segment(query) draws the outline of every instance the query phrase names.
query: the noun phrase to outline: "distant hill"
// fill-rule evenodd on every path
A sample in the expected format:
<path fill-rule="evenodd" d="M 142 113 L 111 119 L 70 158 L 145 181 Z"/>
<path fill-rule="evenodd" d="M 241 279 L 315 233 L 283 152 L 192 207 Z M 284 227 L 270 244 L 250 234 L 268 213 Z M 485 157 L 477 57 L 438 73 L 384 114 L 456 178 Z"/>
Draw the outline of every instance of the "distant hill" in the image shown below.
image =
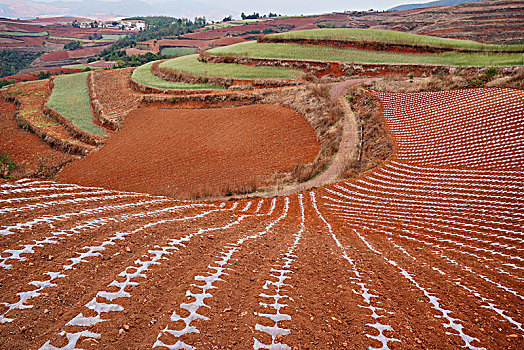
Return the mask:
<path fill-rule="evenodd" d="M 410 4 L 400 5 L 392 8 L 387 11 L 396 11 L 409 10 L 413 9 L 430 7 L 439 6 L 446 6 L 459 5 L 457 4 L 476 2 L 482 0 L 440 0 L 436 1 L 433 1 L 425 3 Z"/>

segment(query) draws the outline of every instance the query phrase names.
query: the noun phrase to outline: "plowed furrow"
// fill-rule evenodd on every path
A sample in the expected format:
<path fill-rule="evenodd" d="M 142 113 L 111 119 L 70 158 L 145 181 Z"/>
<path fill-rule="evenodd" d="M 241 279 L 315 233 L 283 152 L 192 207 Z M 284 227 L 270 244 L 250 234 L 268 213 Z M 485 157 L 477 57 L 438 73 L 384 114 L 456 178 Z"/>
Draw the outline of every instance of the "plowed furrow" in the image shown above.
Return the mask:
<path fill-rule="evenodd" d="M 228 244 L 208 267 L 208 271 L 194 277 L 195 283 L 186 292 L 186 296 L 191 298 L 186 302 L 182 302 L 171 314 L 171 321 L 158 335 L 153 347 L 166 347 L 172 349 L 192 348 L 191 336 L 195 333 L 200 333 L 198 326 L 198 320 L 209 321 L 209 317 L 202 315 L 202 311 L 210 306 L 206 304 L 205 300 L 213 297 L 212 290 L 218 288 L 215 283 L 226 279 L 228 274 L 227 270 L 231 269 L 233 255 L 242 250 L 244 244 L 252 240 L 258 240 L 270 233 L 277 224 L 287 217 L 290 199 L 286 197 L 284 203 L 281 214 L 276 218 L 271 220 L 262 230 L 254 233 L 243 234 L 239 239 Z"/>
<path fill-rule="evenodd" d="M 204 217 L 209 214 L 221 210 L 219 209 L 213 209 L 199 214 L 191 214 L 170 219 L 164 219 L 146 223 L 131 231 L 118 231 L 97 244 L 81 248 L 79 252 L 68 254 L 69 258 L 61 257 L 57 257 L 54 269 L 43 272 L 44 280 L 28 282 L 28 286 L 22 288 L 26 291 L 16 292 L 16 297 L 7 293 L 8 289 L 4 289 L 7 295 L 14 302 L 3 302 L 4 307 L 7 308 L 0 319 L 0 323 L 12 322 L 14 319 L 7 316 L 14 310 L 20 310 L 32 308 L 32 299 L 41 295 L 45 289 L 59 286 L 63 283 L 68 283 L 71 277 L 67 275 L 74 276 L 74 271 L 80 263 L 89 263 L 96 258 L 108 257 L 107 261 L 113 256 L 121 254 L 123 240 L 133 241 L 125 243 L 130 247 L 135 247 L 137 242 L 136 238 L 132 240 L 132 238 L 137 235 L 149 230 L 153 227 L 163 225 L 170 222 L 187 222 Z M 57 262 L 63 261 L 62 265 Z M 115 249 L 118 244 L 120 247 Z"/>
<path fill-rule="evenodd" d="M 162 244 L 157 244 L 151 249 L 146 250 L 143 258 L 140 258 L 126 268 L 110 283 L 104 289 L 103 285 L 96 294 L 84 307 L 90 310 L 83 311 L 75 316 L 66 324 L 71 330 L 69 334 L 82 334 L 83 330 L 77 330 L 83 328 L 84 330 L 91 329 L 100 322 L 105 322 L 101 318 L 106 312 L 117 311 L 119 312 L 125 310 L 122 306 L 115 302 L 115 299 L 126 298 L 132 297 L 129 291 L 141 283 L 142 278 L 148 278 L 151 273 L 153 276 L 159 265 L 163 265 L 165 260 L 170 260 L 175 252 L 185 247 L 194 237 L 199 236 L 205 233 L 223 229 L 240 224 L 243 220 L 242 215 L 236 220 L 232 220 L 224 226 L 212 227 L 205 226 L 193 232 L 178 234 L 178 238 L 164 239 Z M 88 337 L 89 338 L 99 338 L 102 334 L 96 333 L 99 335 Z M 47 348 L 52 347 L 49 342 L 42 348 Z M 232 210 L 231 209 L 222 209 L 222 212 Z M 95 316 L 87 316 L 94 312 Z M 236 202 L 232 209 L 238 205 Z M 73 343 L 69 340 L 70 347 Z M 65 338 L 69 338 L 66 333 Z"/>
<path fill-rule="evenodd" d="M 466 294 L 468 298 L 472 299 L 480 308 L 475 311 L 473 316 L 477 323 L 488 325 L 490 329 L 497 329 L 504 327 L 507 331 L 498 333 L 497 346 L 506 348 L 510 348 L 514 345 L 508 342 L 507 336 L 516 331 L 524 334 L 524 329 L 522 323 L 524 317 L 514 310 L 506 306 L 518 304 L 519 300 L 509 300 L 500 296 L 496 288 L 462 262 L 456 260 L 436 250 L 431 250 L 418 248 L 421 244 L 414 245 L 414 242 L 401 242 L 397 239 L 388 238 L 389 243 L 390 242 L 411 260 L 417 263 L 424 268 L 428 268 L 438 272 L 440 276 L 436 276 L 435 280 L 442 279 L 447 283 L 458 286 L 466 292 L 458 291 L 457 294 Z M 493 319 L 493 312 L 497 317 L 496 322 L 492 325 Z M 414 249 L 409 246 L 415 245 Z M 492 299 L 496 297 L 497 300 Z"/>
<path fill-rule="evenodd" d="M 401 276 L 409 281 L 414 287 L 422 292 L 435 312 L 434 316 L 437 318 L 442 319 L 442 325 L 446 330 L 446 334 L 459 336 L 462 340 L 461 346 L 463 346 L 469 349 L 482 349 L 479 339 L 477 337 L 473 336 L 470 330 L 464 327 L 464 321 L 457 317 L 451 316 L 451 312 L 456 312 L 456 310 L 450 310 L 442 301 L 440 295 L 435 292 L 430 292 L 424 285 L 423 279 L 418 277 L 414 273 L 410 273 L 396 261 L 391 259 L 376 248 L 360 233 L 354 229 L 355 233 L 370 250 L 384 258 L 388 263 L 396 268 Z"/>

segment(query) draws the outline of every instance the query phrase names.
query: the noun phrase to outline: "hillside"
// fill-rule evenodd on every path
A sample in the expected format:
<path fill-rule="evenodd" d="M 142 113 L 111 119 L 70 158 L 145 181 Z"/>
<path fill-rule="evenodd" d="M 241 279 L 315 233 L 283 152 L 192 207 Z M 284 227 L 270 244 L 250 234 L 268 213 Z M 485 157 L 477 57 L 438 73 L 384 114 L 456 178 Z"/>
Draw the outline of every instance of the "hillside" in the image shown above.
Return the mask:
<path fill-rule="evenodd" d="M 449 6 L 458 5 L 464 3 L 469 3 L 476 2 L 482 0 L 437 0 L 439 1 L 434 1 L 422 3 L 408 4 L 396 6 L 387 11 L 402 11 L 423 8 L 441 6 Z"/>

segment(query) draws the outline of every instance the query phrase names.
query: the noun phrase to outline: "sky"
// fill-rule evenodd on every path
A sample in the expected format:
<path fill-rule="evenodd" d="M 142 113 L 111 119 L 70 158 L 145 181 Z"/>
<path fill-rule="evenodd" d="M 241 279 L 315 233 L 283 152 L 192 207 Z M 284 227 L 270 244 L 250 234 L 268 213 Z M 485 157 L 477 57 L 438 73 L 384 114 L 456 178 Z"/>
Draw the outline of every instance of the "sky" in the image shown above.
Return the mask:
<path fill-rule="evenodd" d="M 428 2 L 431 0 L 370 0 L 366 1 L 360 0 L 317 0 L 313 1 L 307 0 L 231 0 L 227 1 L 213 0 L 141 0 L 161 7 L 162 3 L 167 2 L 174 4 L 180 4 L 181 9 L 179 14 L 186 13 L 192 13 L 206 16 L 206 18 L 217 20 L 223 18 L 217 18 L 225 14 L 231 14 L 235 18 L 239 18 L 241 12 L 248 13 L 258 12 L 262 15 L 271 12 L 286 15 L 317 14 L 333 12 L 339 12 L 347 10 L 385 10 L 398 5 L 412 3 Z M 46 3 L 50 5 L 58 4 L 63 5 L 67 0 L 56 1 L 54 0 L 35 0 L 42 3 Z M 105 0 L 109 2 L 122 2 L 122 0 Z M 165 15 L 177 15 L 172 12 Z M 201 13 L 206 11 L 210 13 Z"/>

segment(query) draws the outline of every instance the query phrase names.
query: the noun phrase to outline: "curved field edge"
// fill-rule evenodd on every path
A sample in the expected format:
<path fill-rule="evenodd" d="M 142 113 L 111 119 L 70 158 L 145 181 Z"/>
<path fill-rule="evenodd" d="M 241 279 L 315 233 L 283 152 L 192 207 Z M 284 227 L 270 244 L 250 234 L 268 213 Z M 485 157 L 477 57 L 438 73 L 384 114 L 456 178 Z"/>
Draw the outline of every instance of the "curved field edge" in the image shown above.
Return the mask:
<path fill-rule="evenodd" d="M 228 78 L 249 79 L 271 78 L 284 79 L 299 79 L 305 72 L 295 69 L 275 67 L 258 67 L 246 66 L 238 64 L 216 63 L 206 63 L 198 61 L 198 55 L 190 55 L 172 59 L 161 63 L 158 67 L 169 69 L 180 72 L 199 76 Z"/>
<path fill-rule="evenodd" d="M 211 55 L 226 56 L 235 56 L 257 58 L 294 59 L 326 61 L 365 63 L 388 63 L 411 64 L 447 65 L 460 66 L 482 66 L 505 65 L 524 65 L 524 55 L 520 53 L 464 53 L 450 52 L 438 54 L 406 54 L 389 52 L 349 49 L 341 49 L 330 47 L 315 47 L 303 45 L 268 43 L 259 43 L 252 41 L 208 50 Z"/>
<path fill-rule="evenodd" d="M 163 80 L 163 79 L 154 75 L 151 70 L 151 66 L 156 62 L 150 62 L 135 69 L 132 75 L 131 79 L 136 82 L 149 87 L 164 89 L 172 89 L 176 90 L 189 89 L 223 89 L 223 87 L 217 85 L 207 84 L 190 84 L 182 82 L 175 82 Z"/>
<path fill-rule="evenodd" d="M 348 41 L 371 41 L 389 43 L 417 45 L 425 45 L 435 47 L 442 47 L 458 49 L 483 50 L 524 50 L 524 45 L 509 44 L 505 45 L 487 44 L 478 42 L 471 40 L 465 40 L 435 37 L 390 30 L 367 29 L 347 28 L 331 28 L 327 29 L 319 29 L 295 31 L 267 35 L 268 38 L 303 39 L 324 39 Z"/>
<path fill-rule="evenodd" d="M 48 106 L 61 115 L 72 122 L 78 128 L 98 136 L 106 136 L 105 130 L 93 122 L 93 115 L 89 99 L 89 90 L 87 80 L 88 72 L 82 73 L 60 76 L 54 80 L 54 87 L 48 102 Z"/>

